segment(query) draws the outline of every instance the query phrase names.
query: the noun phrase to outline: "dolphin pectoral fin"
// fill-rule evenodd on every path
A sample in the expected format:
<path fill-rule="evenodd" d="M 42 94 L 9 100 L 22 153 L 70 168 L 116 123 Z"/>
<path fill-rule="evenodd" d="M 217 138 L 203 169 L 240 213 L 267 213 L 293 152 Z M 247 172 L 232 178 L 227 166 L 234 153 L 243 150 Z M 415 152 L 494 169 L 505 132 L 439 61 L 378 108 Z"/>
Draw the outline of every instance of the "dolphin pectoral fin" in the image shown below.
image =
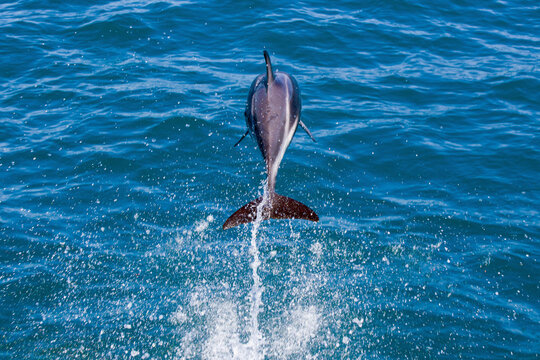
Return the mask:
<path fill-rule="evenodd" d="M 267 207 L 261 211 L 261 220 L 276 219 L 300 219 L 318 222 L 319 218 L 315 212 L 305 205 L 293 199 L 274 193 L 271 196 L 270 208 Z M 255 221 L 257 217 L 257 208 L 263 198 L 261 197 L 243 206 L 227 219 L 223 226 L 223 230 L 227 229 Z"/>
<path fill-rule="evenodd" d="M 241 141 L 248 135 L 249 131 L 248 129 L 246 132 L 238 141 L 233 147 L 235 147 L 240 144 Z"/>
<path fill-rule="evenodd" d="M 314 142 L 317 142 L 305 124 L 300 120 L 299 123 L 300 125 L 310 137 Z"/>

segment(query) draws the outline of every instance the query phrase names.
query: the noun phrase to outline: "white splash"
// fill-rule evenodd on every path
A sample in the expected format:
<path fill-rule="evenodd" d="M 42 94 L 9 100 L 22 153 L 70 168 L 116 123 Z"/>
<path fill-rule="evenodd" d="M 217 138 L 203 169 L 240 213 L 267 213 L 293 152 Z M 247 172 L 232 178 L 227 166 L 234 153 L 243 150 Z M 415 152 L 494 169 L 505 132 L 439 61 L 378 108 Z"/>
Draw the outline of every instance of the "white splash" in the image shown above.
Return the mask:
<path fill-rule="evenodd" d="M 270 327 L 263 332 L 263 326 L 258 322 L 263 309 L 262 296 L 265 290 L 259 271 L 262 264 L 258 247 L 261 241 L 261 225 L 265 209 L 270 199 L 265 185 L 263 198 L 257 209 L 256 219 L 247 230 L 250 237 L 249 247 L 251 282 L 252 286 L 246 296 L 238 294 L 227 284 L 217 288 L 203 281 L 189 292 L 187 303 L 180 305 L 169 317 L 169 322 L 177 327 L 182 334 L 174 359 L 180 360 L 197 359 L 214 360 L 223 359 L 240 360 L 289 359 L 295 358 L 312 359 L 318 358 L 311 350 L 314 343 L 347 341 L 347 339 L 330 339 L 322 330 L 327 324 L 324 307 L 315 300 L 325 282 L 326 278 L 319 265 L 324 249 L 323 243 L 317 241 L 310 246 L 311 260 L 310 267 L 319 269 L 314 274 L 302 265 L 300 271 L 290 280 L 296 283 L 288 292 L 294 300 L 287 304 L 270 321 Z M 180 246 L 204 239 L 214 219 L 211 215 L 198 221 L 178 235 L 176 241 Z M 269 252 L 269 258 L 277 257 L 277 250 Z M 298 236 L 291 227 L 291 238 Z M 236 249 L 235 259 L 240 256 Z"/>
<path fill-rule="evenodd" d="M 271 355 L 276 358 L 281 359 L 285 359 L 301 357 L 307 359 L 311 358 L 308 350 L 311 343 L 316 337 L 319 331 L 323 321 L 321 312 L 315 305 L 308 306 L 298 306 L 284 313 L 280 323 L 282 324 L 272 336 L 272 340 L 270 350 Z"/>
<path fill-rule="evenodd" d="M 250 265 L 252 272 L 253 285 L 250 294 L 250 337 L 247 345 L 251 352 L 251 359 L 264 359 L 265 355 L 265 347 L 264 338 L 259 326 L 258 317 L 261 311 L 262 301 L 262 294 L 264 290 L 260 277 L 257 272 L 261 263 L 260 261 L 257 241 L 258 231 L 263 218 L 263 211 L 268 202 L 269 198 L 266 185 L 261 203 L 257 207 L 257 216 L 255 221 L 254 221 L 251 233 L 251 240 L 249 252 L 253 259 Z"/>

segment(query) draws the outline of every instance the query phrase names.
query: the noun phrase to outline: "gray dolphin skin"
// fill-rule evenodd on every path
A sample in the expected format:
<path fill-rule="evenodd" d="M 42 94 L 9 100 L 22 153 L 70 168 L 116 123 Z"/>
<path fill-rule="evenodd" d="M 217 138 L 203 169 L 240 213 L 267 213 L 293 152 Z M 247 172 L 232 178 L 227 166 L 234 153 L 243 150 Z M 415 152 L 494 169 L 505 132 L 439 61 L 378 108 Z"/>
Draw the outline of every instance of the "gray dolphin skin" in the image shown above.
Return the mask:
<path fill-rule="evenodd" d="M 319 221 L 317 214 L 307 206 L 293 199 L 275 193 L 275 184 L 279 166 L 299 124 L 308 134 L 315 141 L 308 129 L 300 120 L 301 104 L 299 87 L 293 76 L 283 72 L 273 72 L 269 55 L 266 49 L 263 53 L 266 64 L 266 73 L 258 75 L 253 82 L 249 91 L 247 105 L 245 113 L 248 130 L 235 145 L 236 147 L 249 132 L 255 139 L 266 163 L 267 177 L 267 193 L 268 199 L 261 213 L 262 219 L 302 219 L 314 221 Z M 228 218 L 222 228 L 226 229 L 254 221 L 257 216 L 257 207 L 262 202 L 263 196 L 245 205 Z"/>

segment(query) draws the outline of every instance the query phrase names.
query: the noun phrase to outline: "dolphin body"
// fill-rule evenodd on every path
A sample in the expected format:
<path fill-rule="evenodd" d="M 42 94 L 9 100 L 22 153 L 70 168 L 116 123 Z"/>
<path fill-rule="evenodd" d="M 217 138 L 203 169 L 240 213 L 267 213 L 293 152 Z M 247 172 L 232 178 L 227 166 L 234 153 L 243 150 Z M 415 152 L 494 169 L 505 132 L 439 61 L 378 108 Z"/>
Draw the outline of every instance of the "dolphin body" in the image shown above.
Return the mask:
<path fill-rule="evenodd" d="M 308 129 L 300 120 L 301 104 L 299 87 L 293 76 L 283 72 L 273 72 L 269 54 L 265 51 L 266 73 L 258 75 L 252 83 L 248 96 L 247 106 L 245 113 L 248 130 L 235 145 L 236 147 L 249 132 L 255 139 L 266 163 L 267 177 L 266 201 L 261 211 L 262 219 L 302 219 L 314 221 L 319 221 L 317 214 L 307 206 L 293 199 L 275 193 L 275 182 L 279 166 L 299 124 L 303 127 L 310 137 L 315 141 Z M 257 209 L 265 197 L 261 197 L 243 206 L 228 218 L 222 228 L 226 229 L 254 221 L 257 217 Z"/>

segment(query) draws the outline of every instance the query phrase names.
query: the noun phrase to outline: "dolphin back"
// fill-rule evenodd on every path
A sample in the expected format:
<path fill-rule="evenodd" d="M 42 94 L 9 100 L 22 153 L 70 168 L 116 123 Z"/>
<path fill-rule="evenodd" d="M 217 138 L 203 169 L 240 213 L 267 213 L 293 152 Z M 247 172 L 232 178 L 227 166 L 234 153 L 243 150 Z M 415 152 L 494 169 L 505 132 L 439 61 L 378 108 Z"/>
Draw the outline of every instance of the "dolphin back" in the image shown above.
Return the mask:
<path fill-rule="evenodd" d="M 318 215 L 311 209 L 307 206 L 296 200 L 280 195 L 276 193 L 272 193 L 265 207 L 262 209 L 261 214 L 262 220 L 275 219 L 302 219 L 317 222 L 319 219 Z M 227 219 L 223 225 L 223 229 L 227 229 L 255 221 L 257 217 L 257 209 L 259 205 L 263 200 L 263 197 L 259 197 L 239 209 Z"/>

